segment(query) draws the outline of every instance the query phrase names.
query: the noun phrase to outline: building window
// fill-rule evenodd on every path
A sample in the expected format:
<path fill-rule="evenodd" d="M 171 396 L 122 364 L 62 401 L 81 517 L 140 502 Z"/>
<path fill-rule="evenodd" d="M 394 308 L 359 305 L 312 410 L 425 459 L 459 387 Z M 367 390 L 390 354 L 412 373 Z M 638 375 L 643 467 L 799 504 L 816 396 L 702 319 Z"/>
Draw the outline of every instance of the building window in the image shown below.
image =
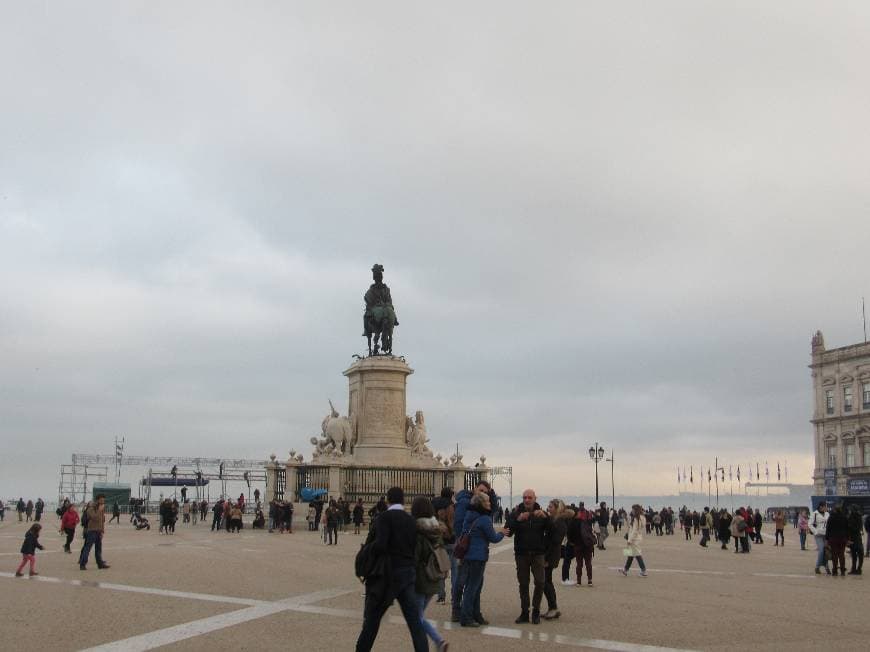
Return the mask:
<path fill-rule="evenodd" d="M 856 466 L 855 453 L 855 443 L 846 443 L 844 447 L 845 467 L 852 467 Z"/>
<path fill-rule="evenodd" d="M 852 385 L 843 388 L 843 406 L 844 412 L 848 412 L 852 411 L 853 403 L 853 394 Z"/>
<path fill-rule="evenodd" d="M 870 382 L 864 382 L 862 386 L 862 401 L 864 409 L 870 409 Z"/>
<path fill-rule="evenodd" d="M 836 445 L 832 444 L 828 444 L 826 448 L 826 455 L 828 464 L 826 468 L 836 468 L 837 464 Z"/>
<path fill-rule="evenodd" d="M 864 441 L 863 444 L 863 466 L 870 466 L 870 441 Z"/>
<path fill-rule="evenodd" d="M 834 399 L 833 390 L 828 389 L 825 393 L 825 399 L 826 413 L 830 415 L 834 413 Z"/>

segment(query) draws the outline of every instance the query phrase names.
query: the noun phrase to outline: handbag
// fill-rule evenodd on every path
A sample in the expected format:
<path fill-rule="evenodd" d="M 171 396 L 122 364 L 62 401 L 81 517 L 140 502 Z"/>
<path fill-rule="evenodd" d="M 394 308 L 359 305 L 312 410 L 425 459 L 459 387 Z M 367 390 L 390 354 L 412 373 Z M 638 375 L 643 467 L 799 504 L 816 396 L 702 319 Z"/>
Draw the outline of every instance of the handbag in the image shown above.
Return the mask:
<path fill-rule="evenodd" d="M 455 543 L 453 552 L 455 559 L 464 560 L 470 546 L 470 536 L 480 518 L 480 515 L 474 522 L 467 532 L 463 533 Z"/>

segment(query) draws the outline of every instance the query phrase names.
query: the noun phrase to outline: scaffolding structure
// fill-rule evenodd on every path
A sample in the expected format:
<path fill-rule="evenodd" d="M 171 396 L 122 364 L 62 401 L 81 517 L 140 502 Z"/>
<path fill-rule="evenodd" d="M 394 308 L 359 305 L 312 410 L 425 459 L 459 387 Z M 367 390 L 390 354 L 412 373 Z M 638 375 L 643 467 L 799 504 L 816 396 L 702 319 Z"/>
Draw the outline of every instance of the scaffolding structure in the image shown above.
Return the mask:
<path fill-rule="evenodd" d="M 127 455 L 124 450 L 125 441 L 116 439 L 114 454 L 94 454 L 72 453 L 71 464 L 61 465 L 59 488 L 59 503 L 66 497 L 77 503 L 90 499 L 89 490 L 95 482 L 108 482 L 108 467 L 114 467 L 113 477 L 116 483 L 120 481 L 121 466 L 147 468 L 139 484 L 140 494 L 144 488 L 146 502 L 151 499 L 152 480 L 165 480 L 172 477 L 174 494 L 180 488 L 190 484 L 194 487 L 197 500 L 204 498 L 204 488 L 211 480 L 220 482 L 222 496 L 227 495 L 227 482 L 241 482 L 246 484 L 250 494 L 252 485 L 266 482 L 265 460 L 230 458 L 164 456 L 141 456 Z"/>
<path fill-rule="evenodd" d="M 496 477 L 506 477 L 509 487 L 509 508 L 513 508 L 513 491 L 512 466 L 497 466 L 489 468 L 490 478 L 494 481 Z"/>
<path fill-rule="evenodd" d="M 90 499 L 89 488 L 93 487 L 94 483 L 106 483 L 108 475 L 108 466 L 92 465 L 74 462 L 71 464 L 61 465 L 58 495 L 58 504 L 61 504 L 64 498 L 68 498 L 74 503 L 81 503 Z"/>

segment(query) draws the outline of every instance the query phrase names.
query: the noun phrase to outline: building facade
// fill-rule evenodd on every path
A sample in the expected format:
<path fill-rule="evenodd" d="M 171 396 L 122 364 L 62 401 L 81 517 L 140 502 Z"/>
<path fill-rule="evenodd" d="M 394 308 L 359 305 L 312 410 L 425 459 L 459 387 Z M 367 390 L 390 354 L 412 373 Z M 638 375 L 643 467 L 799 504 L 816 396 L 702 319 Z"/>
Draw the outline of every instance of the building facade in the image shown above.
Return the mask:
<path fill-rule="evenodd" d="M 870 496 L 870 342 L 826 350 L 822 333 L 818 330 L 812 339 L 812 362 L 811 366 L 814 394 L 814 406 L 812 423 L 814 427 L 815 460 L 814 481 L 816 496 Z"/>

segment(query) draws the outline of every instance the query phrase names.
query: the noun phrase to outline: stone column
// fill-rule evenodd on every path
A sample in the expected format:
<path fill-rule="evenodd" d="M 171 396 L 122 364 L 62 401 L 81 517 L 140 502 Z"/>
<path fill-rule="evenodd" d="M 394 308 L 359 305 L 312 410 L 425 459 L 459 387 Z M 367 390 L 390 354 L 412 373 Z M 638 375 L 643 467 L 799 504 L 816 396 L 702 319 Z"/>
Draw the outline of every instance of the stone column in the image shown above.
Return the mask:
<path fill-rule="evenodd" d="M 286 466 L 284 500 L 294 503 L 298 501 L 298 497 L 296 491 L 299 467 L 302 463 L 293 455 L 293 451 L 287 461 Z"/>
<path fill-rule="evenodd" d="M 465 488 L 465 473 L 468 468 L 459 461 L 450 466 L 450 468 L 453 472 L 453 483 L 454 495 Z"/>
<path fill-rule="evenodd" d="M 411 454 L 406 442 L 406 379 L 413 371 L 403 360 L 390 356 L 373 356 L 358 361 L 343 373 L 348 378 L 349 386 L 348 416 L 357 429 L 353 458 L 356 463 L 391 466 L 405 466 L 411 463 Z"/>
<path fill-rule="evenodd" d="M 329 464 L 328 498 L 332 499 L 336 499 L 341 495 L 343 495 L 341 483 L 341 465 L 337 464 Z"/>
<path fill-rule="evenodd" d="M 264 495 L 264 500 L 267 505 L 274 499 L 276 484 L 278 466 L 275 461 L 276 459 L 276 454 L 270 454 L 270 462 L 266 463 L 266 485 Z"/>

